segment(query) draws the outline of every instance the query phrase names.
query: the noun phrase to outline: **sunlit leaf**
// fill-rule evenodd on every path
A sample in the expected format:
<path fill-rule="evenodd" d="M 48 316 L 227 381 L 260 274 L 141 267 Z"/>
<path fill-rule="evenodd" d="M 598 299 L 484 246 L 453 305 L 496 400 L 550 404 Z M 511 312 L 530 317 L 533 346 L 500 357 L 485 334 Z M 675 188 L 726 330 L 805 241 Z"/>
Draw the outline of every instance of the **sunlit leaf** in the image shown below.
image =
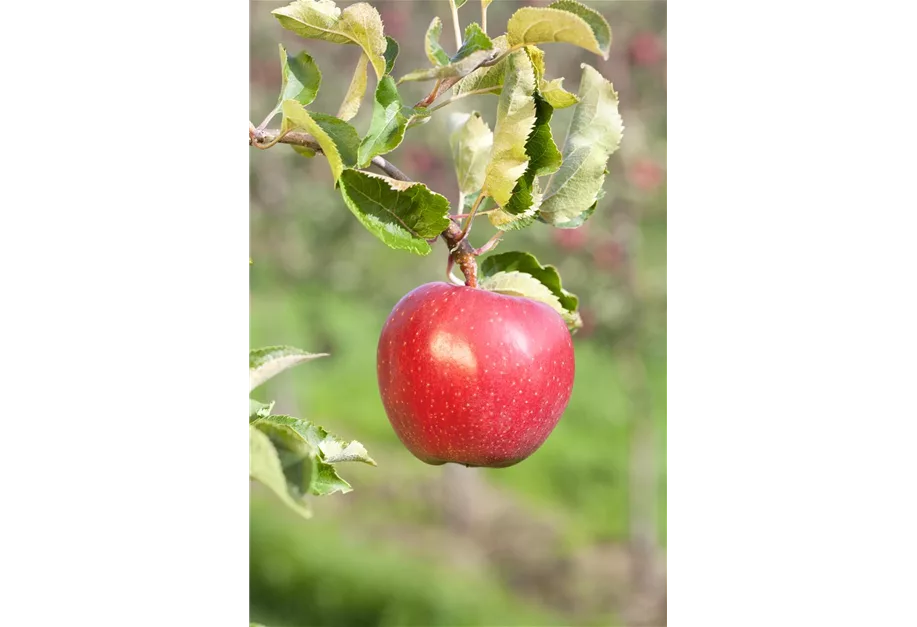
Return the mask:
<path fill-rule="evenodd" d="M 250 422 L 269 415 L 274 405 L 274 402 L 265 404 L 250 398 Z"/>
<path fill-rule="evenodd" d="M 469 195 L 481 189 L 483 185 L 485 171 L 493 143 L 493 133 L 478 112 L 473 112 L 450 136 L 450 145 L 456 170 L 460 194 Z"/>
<path fill-rule="evenodd" d="M 493 43 L 483 32 L 478 24 L 472 23 L 465 29 L 465 39 L 463 45 L 447 64 L 411 72 L 399 79 L 404 82 L 447 79 L 455 81 L 466 76 L 492 57 L 494 47 Z"/>
<path fill-rule="evenodd" d="M 344 121 L 348 121 L 356 115 L 359 109 L 367 87 L 367 72 L 368 58 L 365 54 L 361 54 L 356 66 L 353 77 L 338 112 L 337 117 Z"/>
<path fill-rule="evenodd" d="M 250 390 L 257 387 L 278 374 L 296 365 L 318 358 L 328 356 L 328 353 L 309 353 L 300 349 L 288 346 L 273 346 L 250 350 Z"/>
<path fill-rule="evenodd" d="M 356 142 L 358 138 L 355 129 L 345 122 L 324 114 L 311 114 L 294 101 L 289 100 L 284 102 L 282 107 L 283 121 L 281 128 L 282 133 L 295 129 L 301 129 L 312 135 L 321 147 L 326 158 L 336 182 L 345 166 L 355 164 L 357 146 Z"/>
<path fill-rule="evenodd" d="M 573 44 L 595 53 L 607 59 L 611 41 L 611 30 L 604 18 L 597 12 L 573 0 L 560 0 L 546 8 L 534 7 L 524 7 L 516 11 L 510 18 L 507 25 L 508 42 L 512 45 L 561 42 Z"/>
<path fill-rule="evenodd" d="M 554 143 L 550 127 L 550 122 L 554 109 L 536 92 L 534 97 L 536 106 L 536 122 L 525 144 L 525 150 L 529 160 L 524 174 L 516 183 L 510 200 L 498 210 L 488 215 L 492 225 L 502 230 L 510 230 L 523 228 L 534 222 L 542 199 L 541 191 L 536 177 L 553 173 L 561 166 L 561 154 Z"/>
<path fill-rule="evenodd" d="M 432 65 L 439 66 L 447 65 L 449 62 L 449 57 L 439 42 L 443 26 L 442 22 L 438 16 L 433 18 L 426 33 L 425 40 L 425 52 Z"/>
<path fill-rule="evenodd" d="M 287 479 L 302 491 L 321 496 L 335 492 L 350 492 L 351 486 L 339 476 L 332 464 L 348 462 L 360 462 L 375 466 L 376 462 L 371 458 L 363 445 L 356 440 L 348 442 L 328 432 L 322 427 L 304 419 L 275 415 L 258 420 L 254 425 L 270 436 L 283 460 L 283 452 L 287 453 L 288 463 L 285 467 Z M 310 473 L 308 468 L 302 469 L 297 466 L 301 462 L 313 462 Z M 302 483 L 304 477 L 308 482 Z"/>
<path fill-rule="evenodd" d="M 576 327 L 578 316 L 564 309 L 554 294 L 544 285 L 531 275 L 524 273 L 523 272 L 499 272 L 491 276 L 486 277 L 479 282 L 479 288 L 510 296 L 523 297 L 538 301 L 546 304 L 556 311 L 564 320 L 568 327 Z"/>
<path fill-rule="evenodd" d="M 283 27 L 305 38 L 318 39 L 341 44 L 354 44 L 362 47 L 379 79 L 385 74 L 386 64 L 385 52 L 387 44 L 383 31 L 383 24 L 378 11 L 367 3 L 361 2 L 350 5 L 341 11 L 332 0 L 296 0 L 288 6 L 276 9 L 272 13 L 279 21 Z"/>
<path fill-rule="evenodd" d="M 580 101 L 576 95 L 566 91 L 562 86 L 564 78 L 558 78 L 550 81 L 543 82 L 540 86 L 539 90 L 543 98 L 555 109 L 563 109 L 577 104 Z"/>
<path fill-rule="evenodd" d="M 559 273 L 553 265 L 542 265 L 535 256 L 529 253 L 518 251 L 509 251 L 490 255 L 480 263 L 479 268 L 482 276 L 489 276 L 502 271 L 519 271 L 532 275 L 549 288 L 559 300 L 564 308 L 573 311 L 577 310 L 579 298 L 563 289 Z"/>
<path fill-rule="evenodd" d="M 563 151 L 563 164 L 548 182 L 539 214 L 541 220 L 556 226 L 579 226 L 583 222 L 576 220 L 593 209 L 604 182 L 608 157 L 618 149 L 623 135 L 623 122 L 618 111 L 618 98 L 612 84 L 590 65 L 582 64 L 583 72 L 580 84 L 579 95 L 580 102 L 575 107 Z"/>
<path fill-rule="evenodd" d="M 502 88 L 508 58 L 504 58 L 495 65 L 477 68 L 459 81 L 454 87 L 453 94 L 458 95 L 472 91 L 476 92 L 499 94 Z M 506 52 L 509 48 L 506 36 L 502 35 L 492 40 L 493 46 L 492 54 L 495 58 Z"/>
<path fill-rule="evenodd" d="M 360 145 L 358 156 L 358 162 L 361 167 L 366 167 L 374 156 L 384 154 L 393 150 L 400 144 L 403 139 L 409 116 L 404 113 L 406 109 L 392 77 L 386 76 L 379 81 L 376 89 L 372 117 L 369 130 Z"/>
<path fill-rule="evenodd" d="M 278 454 L 269 437 L 253 425 L 250 429 L 250 478 L 255 480 L 271 490 L 277 497 L 294 511 L 306 518 L 311 518 L 311 510 L 299 495 L 291 494 L 285 474 Z"/>
<path fill-rule="evenodd" d="M 525 173 L 529 160 L 525 149 L 526 141 L 536 122 L 536 110 L 534 97 L 535 81 L 534 72 L 526 52 L 519 50 L 508 56 L 503 90 L 499 100 L 491 159 L 487 166 L 483 188 L 486 194 L 494 198 L 495 202 L 502 207 L 509 201 L 517 181 Z"/>

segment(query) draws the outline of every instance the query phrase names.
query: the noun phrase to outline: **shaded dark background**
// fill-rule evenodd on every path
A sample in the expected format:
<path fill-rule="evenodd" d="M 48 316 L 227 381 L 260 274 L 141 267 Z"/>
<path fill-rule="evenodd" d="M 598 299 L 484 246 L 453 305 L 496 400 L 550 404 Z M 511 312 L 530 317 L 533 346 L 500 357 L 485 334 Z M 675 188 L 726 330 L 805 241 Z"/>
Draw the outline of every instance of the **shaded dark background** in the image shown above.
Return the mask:
<path fill-rule="evenodd" d="M 259 397 L 278 400 L 276 411 L 309 418 L 345 438 L 361 440 L 380 466 L 346 465 L 340 470 L 355 492 L 314 500 L 315 519 L 303 521 L 255 488 L 251 494 L 251 618 L 272 626 L 471 625 L 665 625 L 666 469 L 666 6 L 664 2 L 586 2 L 609 20 L 614 37 L 608 61 L 568 44 L 545 44 L 547 78 L 565 76 L 564 88 L 576 93 L 583 62 L 594 65 L 618 90 L 625 127 L 623 146 L 609 160 L 605 195 L 593 217 L 580 229 L 560 230 L 540 224 L 507 235 L 497 251 L 525 250 L 558 267 L 566 287 L 579 296 L 585 327 L 575 335 L 577 374 L 570 406 L 546 444 L 525 462 L 505 470 L 428 467 L 415 459 L 399 444 L 381 408 L 375 374 L 376 341 L 386 317 L 399 298 L 418 285 L 444 277 L 445 247 L 438 241 L 427 258 L 389 249 L 364 229 L 342 203 L 323 158 L 306 159 L 285 145 L 251 153 L 251 347 L 286 343 L 332 356 L 294 369 L 266 385 Z M 281 28 L 269 12 L 286 2 L 251 2 L 251 121 L 257 125 L 275 103 L 280 85 L 278 41 L 293 54 L 307 49 L 323 73 L 321 91 L 310 109 L 334 114 L 348 86 L 361 49 L 301 39 Z M 403 144 L 385 158 L 455 203 L 457 194 L 447 138 L 448 114 L 480 110 L 493 129 L 497 97 L 474 95 L 440 110 L 430 123 L 409 130 Z M 394 76 L 428 65 L 422 37 L 435 14 L 443 19 L 443 47 L 455 52 L 448 2 L 372 1 L 401 47 Z M 550 3 L 496 0 L 488 9 L 488 35 L 497 36 L 517 7 Z M 375 76 L 370 69 L 367 94 L 354 124 L 362 136 L 368 126 Z M 573 108 L 556 111 L 551 127 L 561 148 Z M 431 83 L 406 83 L 399 88 L 408 104 L 421 100 Z M 480 19 L 480 2 L 470 0 L 458 12 L 463 25 Z M 483 218 L 471 235 L 478 246 L 494 232 Z"/>

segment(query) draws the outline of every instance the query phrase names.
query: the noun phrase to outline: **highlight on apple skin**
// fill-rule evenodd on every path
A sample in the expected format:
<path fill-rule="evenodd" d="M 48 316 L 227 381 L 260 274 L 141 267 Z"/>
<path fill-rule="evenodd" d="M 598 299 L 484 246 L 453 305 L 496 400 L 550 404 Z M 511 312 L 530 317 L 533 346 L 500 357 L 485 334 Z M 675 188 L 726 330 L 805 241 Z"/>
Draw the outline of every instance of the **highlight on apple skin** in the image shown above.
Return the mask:
<path fill-rule="evenodd" d="M 500 294 L 483 289 L 438 282 L 421 285 L 403 297 L 394 308 L 383 327 L 377 350 L 377 375 L 383 406 L 397 436 L 411 453 L 426 464 L 439 465 L 450 462 L 467 466 L 500 468 L 515 465 L 532 455 L 553 431 L 566 408 L 572 392 L 575 369 L 573 342 L 564 320 L 548 305 L 531 299 Z"/>

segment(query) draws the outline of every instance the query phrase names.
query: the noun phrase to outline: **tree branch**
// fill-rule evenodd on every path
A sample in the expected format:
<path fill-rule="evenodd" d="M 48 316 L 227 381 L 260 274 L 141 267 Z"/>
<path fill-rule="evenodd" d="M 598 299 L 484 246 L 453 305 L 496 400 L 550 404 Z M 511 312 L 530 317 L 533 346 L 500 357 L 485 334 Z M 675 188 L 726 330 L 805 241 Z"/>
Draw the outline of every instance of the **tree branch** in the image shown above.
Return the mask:
<path fill-rule="evenodd" d="M 451 217 L 449 227 L 440 234 L 448 247 L 450 256 L 454 263 L 458 265 L 465 277 L 465 285 L 471 287 L 477 287 L 477 267 L 475 251 L 468 241 L 464 239 L 461 224 Z M 301 146 L 323 154 L 321 147 L 313 136 L 307 133 L 292 131 L 281 136 L 280 130 L 270 129 L 259 130 L 253 127 L 250 122 L 250 145 L 259 148 L 279 143 Z M 408 182 L 412 181 L 401 170 L 380 156 L 375 156 L 371 163 L 391 178 Z"/>

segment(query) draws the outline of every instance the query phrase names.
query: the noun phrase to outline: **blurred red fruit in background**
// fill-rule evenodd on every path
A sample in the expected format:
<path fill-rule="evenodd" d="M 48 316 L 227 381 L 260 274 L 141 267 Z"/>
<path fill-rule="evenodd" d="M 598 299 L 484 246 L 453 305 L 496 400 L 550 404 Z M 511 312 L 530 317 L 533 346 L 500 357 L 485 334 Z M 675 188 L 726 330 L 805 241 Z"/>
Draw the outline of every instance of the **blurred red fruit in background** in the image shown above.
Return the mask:
<path fill-rule="evenodd" d="M 665 52 L 659 37 L 653 33 L 643 32 L 634 36 L 630 41 L 628 50 L 631 61 L 634 65 L 641 66 L 649 66 L 658 64 L 665 56 Z"/>
<path fill-rule="evenodd" d="M 654 191 L 663 181 L 664 177 L 664 173 L 661 167 L 654 160 L 647 158 L 641 158 L 636 160 L 627 170 L 627 176 L 632 185 L 643 191 Z"/>
<path fill-rule="evenodd" d="M 563 249 L 572 251 L 580 249 L 585 245 L 588 239 L 588 235 L 586 225 L 573 229 L 554 229 L 552 232 L 552 237 L 555 243 Z"/>
<path fill-rule="evenodd" d="M 596 268 L 606 271 L 614 272 L 621 266 L 624 256 L 624 251 L 620 243 L 613 239 L 609 239 L 599 244 L 595 249 L 593 253 L 593 262 Z"/>

